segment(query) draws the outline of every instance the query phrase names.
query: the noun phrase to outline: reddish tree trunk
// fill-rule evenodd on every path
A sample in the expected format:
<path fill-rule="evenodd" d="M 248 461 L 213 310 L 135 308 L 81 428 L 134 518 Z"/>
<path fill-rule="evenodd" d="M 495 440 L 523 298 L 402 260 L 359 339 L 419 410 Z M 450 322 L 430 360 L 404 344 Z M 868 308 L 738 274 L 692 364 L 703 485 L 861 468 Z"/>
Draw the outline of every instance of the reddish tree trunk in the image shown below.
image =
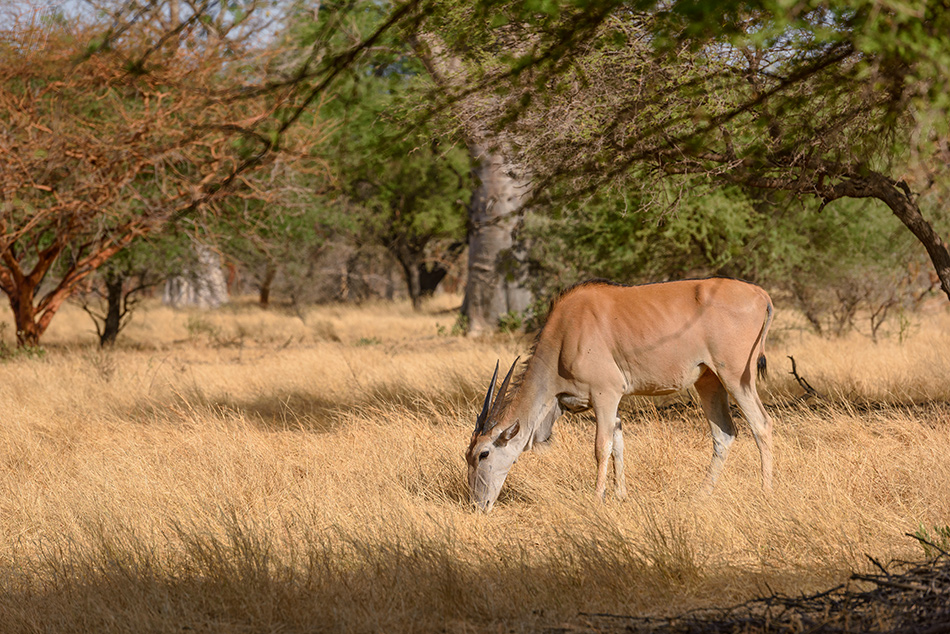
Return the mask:
<path fill-rule="evenodd" d="M 16 329 L 17 347 L 34 347 L 39 345 L 39 340 L 43 332 L 36 319 L 36 313 L 33 301 L 35 289 L 29 288 L 25 285 L 21 285 L 9 296 L 11 308 L 13 312 Z"/>
<path fill-rule="evenodd" d="M 277 270 L 276 266 L 268 262 L 265 269 L 265 273 L 259 289 L 259 303 L 260 307 L 265 309 L 269 307 L 270 297 L 273 282 L 276 276 Z"/>
<path fill-rule="evenodd" d="M 96 270 L 117 252 L 128 245 L 138 235 L 144 235 L 145 231 L 141 229 L 133 229 L 110 242 L 101 244 L 86 257 L 80 259 L 65 273 L 56 287 L 37 301 L 37 292 L 47 273 L 60 256 L 70 236 L 64 235 L 56 242 L 39 253 L 34 267 L 28 274 L 24 272 L 9 246 L 0 253 L 0 288 L 8 297 L 16 325 L 18 346 L 36 346 L 58 310 L 83 280 Z"/>

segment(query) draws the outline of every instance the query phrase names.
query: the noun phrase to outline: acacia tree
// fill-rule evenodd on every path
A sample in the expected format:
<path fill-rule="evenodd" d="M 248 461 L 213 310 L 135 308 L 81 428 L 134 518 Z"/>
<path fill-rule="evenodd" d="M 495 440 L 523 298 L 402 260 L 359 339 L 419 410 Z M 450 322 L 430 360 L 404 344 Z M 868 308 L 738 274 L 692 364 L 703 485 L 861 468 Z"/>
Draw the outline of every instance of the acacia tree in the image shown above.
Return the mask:
<path fill-rule="evenodd" d="M 648 182 L 674 175 L 699 175 L 711 181 L 817 197 L 821 207 L 843 197 L 872 198 L 884 203 L 926 249 L 945 293 L 950 297 L 950 252 L 944 239 L 922 212 L 923 196 L 947 181 L 950 93 L 950 11 L 936 3 L 857 2 L 799 3 L 792 8 L 771 0 L 748 2 L 681 0 L 667 3 L 603 0 L 500 4 L 488 1 L 471 3 L 465 30 L 455 31 L 455 38 L 466 45 L 468 63 L 480 72 L 449 100 L 486 89 L 505 96 L 495 122 L 505 127 L 510 140 L 536 173 L 535 192 L 545 195 L 551 182 L 571 182 L 574 192 L 592 192 L 604 184 L 640 179 Z M 523 44 L 515 50 L 501 45 L 514 36 Z"/>
<path fill-rule="evenodd" d="M 158 0 L 146 3 L 121 0 L 87 0 L 94 10 L 66 18 L 54 13 L 39 21 L 36 11 L 9 14 L 0 30 L 0 280 L 15 316 L 18 345 L 35 345 L 64 301 L 98 268 L 133 241 L 158 230 L 171 220 L 187 218 L 193 222 L 237 190 L 248 196 L 261 196 L 247 175 L 264 166 L 277 152 L 315 144 L 321 135 L 316 125 L 296 126 L 304 111 L 318 106 L 328 86 L 380 33 L 333 50 L 316 46 L 292 55 L 272 46 L 260 35 L 272 0 Z M 299 133 L 287 136 L 292 126 Z"/>
<path fill-rule="evenodd" d="M 166 280 L 169 275 L 180 273 L 180 268 L 190 250 L 188 238 L 165 229 L 134 242 L 117 253 L 96 270 L 88 279 L 88 283 L 71 298 L 90 316 L 96 329 L 100 347 L 113 346 L 119 334 L 129 323 L 143 295 Z"/>
<path fill-rule="evenodd" d="M 452 252 L 451 245 L 464 239 L 465 205 L 470 193 L 468 182 L 468 157 L 457 149 L 421 146 L 414 148 L 403 143 L 395 143 L 387 148 L 378 148 L 379 152 L 372 156 L 363 155 L 364 161 L 347 175 L 348 182 L 346 208 L 354 217 L 356 226 L 353 234 L 357 241 L 367 240 L 382 245 L 396 260 L 402 269 L 408 294 L 415 310 L 421 310 L 424 292 L 423 277 L 441 263 L 436 260 L 436 253 Z M 399 156 L 395 155 L 398 149 L 408 150 Z"/>
<path fill-rule="evenodd" d="M 335 84 L 332 97 L 318 114 L 331 128 L 327 136 L 326 159 L 340 189 L 315 203 L 325 207 L 320 225 L 323 235 L 339 235 L 356 244 L 382 246 L 398 263 L 405 277 L 407 291 L 415 308 L 419 310 L 427 281 L 440 270 L 445 258 L 464 237 L 465 205 L 471 193 L 468 157 L 463 149 L 434 130 L 432 122 L 409 121 L 421 95 L 417 85 L 425 72 L 399 31 L 391 26 L 415 24 L 420 16 L 412 11 L 413 3 L 392 4 L 364 0 L 321 3 L 318 14 L 298 14 L 291 31 L 302 47 L 311 47 L 332 30 L 331 40 L 363 41 L 375 32 L 381 34 L 375 45 L 364 50 Z"/>
<path fill-rule="evenodd" d="M 293 168 L 284 161 L 280 161 L 264 178 L 258 177 L 254 185 L 267 193 L 266 198 L 234 198 L 224 205 L 226 209 L 222 223 L 210 229 L 211 239 L 223 252 L 227 258 L 237 263 L 240 269 L 249 275 L 258 292 L 258 301 L 261 308 L 269 308 L 274 290 L 283 275 L 284 282 L 300 277 L 301 269 L 307 270 L 314 254 L 323 250 L 332 234 L 326 227 L 328 214 L 326 202 L 316 192 L 307 188 L 308 179 L 302 177 L 306 170 L 296 171 L 297 167 L 311 163 L 308 157 L 300 157 Z M 312 179 L 319 183 L 322 179 L 316 176 Z"/>

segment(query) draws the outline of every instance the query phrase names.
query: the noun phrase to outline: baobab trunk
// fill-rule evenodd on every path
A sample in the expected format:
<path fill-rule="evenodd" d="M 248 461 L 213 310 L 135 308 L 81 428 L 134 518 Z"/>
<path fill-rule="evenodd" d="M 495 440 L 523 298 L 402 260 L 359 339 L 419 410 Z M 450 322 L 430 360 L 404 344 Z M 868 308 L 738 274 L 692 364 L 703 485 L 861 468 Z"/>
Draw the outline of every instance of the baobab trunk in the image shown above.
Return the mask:
<path fill-rule="evenodd" d="M 529 307 L 532 297 L 525 284 L 527 277 L 526 267 L 519 257 L 520 245 L 516 244 L 513 235 L 522 219 L 523 207 L 529 193 L 528 170 L 523 166 L 512 164 L 511 157 L 515 156 L 513 145 L 503 132 L 494 131 L 489 123 L 498 104 L 493 96 L 468 94 L 453 103 L 453 108 L 464 122 L 462 127 L 475 165 L 474 171 L 479 183 L 470 203 L 469 214 L 469 250 L 468 279 L 461 313 L 468 319 L 468 333 L 475 336 L 498 329 L 500 317 L 511 311 L 522 312 Z M 447 49 L 443 41 L 433 33 L 419 33 L 412 41 L 414 49 L 436 83 L 449 94 L 468 85 L 470 79 L 460 58 Z"/>
<path fill-rule="evenodd" d="M 527 276 L 526 265 L 518 258 L 520 247 L 513 236 L 523 217 L 523 203 L 529 192 L 529 182 L 504 160 L 502 155 L 477 145 L 470 145 L 470 150 L 476 162 L 475 173 L 479 183 L 470 203 L 470 223 L 468 277 L 462 313 L 468 318 L 469 334 L 475 336 L 496 330 L 499 324 L 499 318 L 512 311 L 521 313 L 529 307 L 532 295 L 525 285 Z"/>
<path fill-rule="evenodd" d="M 203 308 L 217 308 L 229 301 L 226 282 L 222 268 L 219 254 L 206 244 L 195 243 L 197 258 L 195 262 L 185 274 L 167 280 L 163 296 L 163 303 L 175 307 L 193 306 Z"/>

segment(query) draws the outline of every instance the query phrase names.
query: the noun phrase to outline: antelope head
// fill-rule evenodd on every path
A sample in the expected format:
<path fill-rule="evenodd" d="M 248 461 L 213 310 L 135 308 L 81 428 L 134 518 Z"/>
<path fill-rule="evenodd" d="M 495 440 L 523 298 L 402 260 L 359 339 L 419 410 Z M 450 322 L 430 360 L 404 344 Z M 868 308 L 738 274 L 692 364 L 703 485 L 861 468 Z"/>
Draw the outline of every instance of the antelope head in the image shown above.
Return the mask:
<path fill-rule="evenodd" d="M 499 368 L 497 364 L 480 413 L 477 418 L 475 429 L 466 456 L 468 467 L 468 477 L 472 500 L 476 507 L 486 512 L 491 510 L 510 469 L 523 449 L 523 444 L 510 441 L 519 433 L 520 421 L 502 421 L 505 399 L 512 374 L 518 362 L 516 358 L 496 394 L 495 385 Z"/>

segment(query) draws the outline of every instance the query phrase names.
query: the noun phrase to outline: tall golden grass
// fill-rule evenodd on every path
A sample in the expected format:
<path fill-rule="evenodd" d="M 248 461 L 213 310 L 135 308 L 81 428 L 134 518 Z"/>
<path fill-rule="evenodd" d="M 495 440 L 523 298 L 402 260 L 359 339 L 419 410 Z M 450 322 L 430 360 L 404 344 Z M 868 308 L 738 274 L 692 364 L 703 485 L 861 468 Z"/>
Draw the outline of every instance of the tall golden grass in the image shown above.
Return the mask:
<path fill-rule="evenodd" d="M 876 345 L 859 335 L 829 342 L 808 334 L 780 305 L 768 349 L 771 376 L 759 389 L 776 423 L 776 489 L 769 497 L 760 490 L 757 451 L 744 426 L 713 497 L 695 496 L 711 453 L 708 429 L 689 394 L 662 400 L 632 399 L 624 405 L 629 500 L 594 499 L 593 421 L 586 415 L 564 417 L 556 426 L 554 445 L 542 455 L 527 454 L 515 465 L 494 512 L 478 515 L 468 509 L 462 455 L 494 361 L 508 362 L 531 345 L 526 338 L 502 337 L 482 342 L 449 336 L 451 297 L 418 314 L 401 304 L 314 308 L 298 316 L 246 306 L 199 314 L 148 305 L 111 352 L 98 351 L 88 318 L 73 308 L 57 318 L 39 359 L 21 355 L 0 364 L 0 630 L 7 632 L 240 632 L 536 630 L 568 623 L 583 626 L 584 613 L 668 615 L 692 608 L 729 605 L 772 591 L 794 593 L 820 590 L 870 566 L 866 554 L 880 560 L 921 557 L 920 546 L 905 533 L 950 522 L 950 312 L 942 305 Z M 806 400 L 788 370 L 787 354 L 824 398 Z"/>

